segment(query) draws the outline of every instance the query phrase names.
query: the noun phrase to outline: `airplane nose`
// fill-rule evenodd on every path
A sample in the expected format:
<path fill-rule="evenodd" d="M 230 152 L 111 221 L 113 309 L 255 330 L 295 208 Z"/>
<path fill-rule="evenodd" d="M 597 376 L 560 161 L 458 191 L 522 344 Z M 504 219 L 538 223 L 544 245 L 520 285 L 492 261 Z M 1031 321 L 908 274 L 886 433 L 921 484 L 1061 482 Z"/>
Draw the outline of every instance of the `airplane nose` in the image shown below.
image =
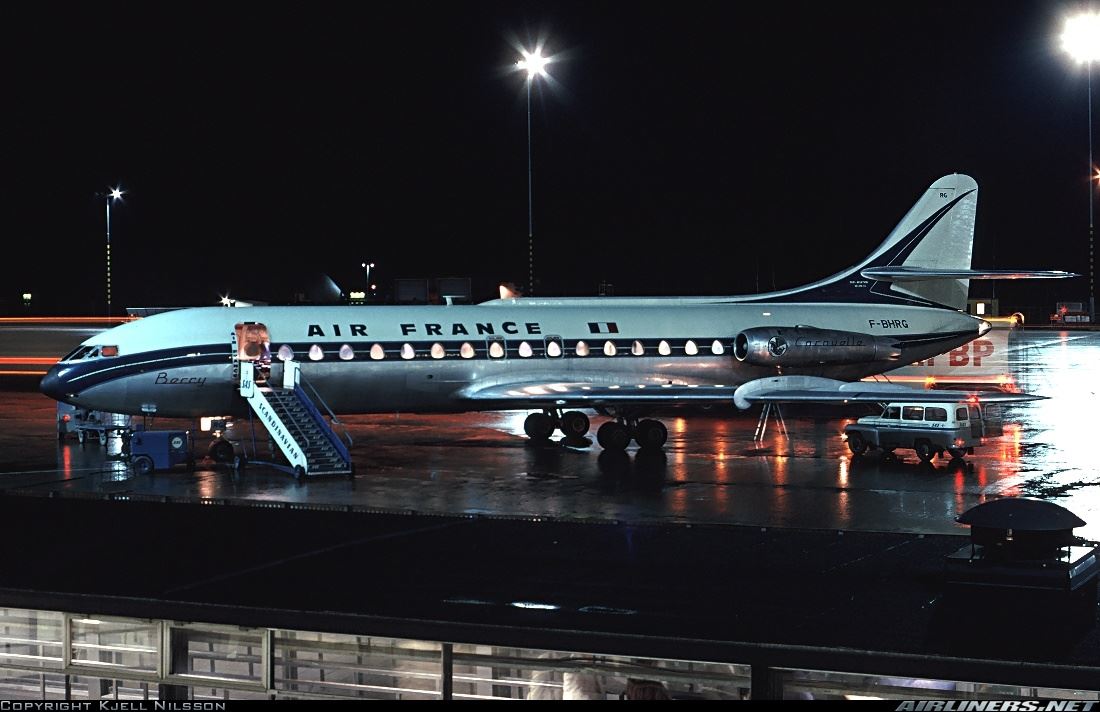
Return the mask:
<path fill-rule="evenodd" d="M 59 401 L 63 401 L 65 397 L 64 389 L 65 385 L 60 374 L 60 366 L 54 365 L 41 380 L 39 386 L 41 392 L 49 397 Z"/>

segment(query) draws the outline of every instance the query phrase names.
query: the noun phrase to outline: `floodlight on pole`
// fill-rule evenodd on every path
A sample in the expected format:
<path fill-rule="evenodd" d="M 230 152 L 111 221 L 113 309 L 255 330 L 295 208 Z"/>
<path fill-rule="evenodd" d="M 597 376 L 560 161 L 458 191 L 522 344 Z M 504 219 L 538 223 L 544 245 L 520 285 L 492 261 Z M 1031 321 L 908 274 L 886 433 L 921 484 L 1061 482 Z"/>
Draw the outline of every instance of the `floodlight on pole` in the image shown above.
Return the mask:
<path fill-rule="evenodd" d="M 1095 301 L 1094 237 L 1094 207 L 1096 187 L 1093 183 L 1100 175 L 1093 163 L 1091 72 L 1092 61 L 1100 60 L 1100 14 L 1087 12 L 1067 19 L 1061 39 L 1063 49 L 1069 53 L 1077 62 L 1086 64 L 1088 81 L 1088 178 L 1090 199 L 1089 204 L 1089 246 L 1088 260 L 1089 272 L 1088 305 L 1091 324 L 1096 322 Z"/>
<path fill-rule="evenodd" d="M 111 247 L 110 243 L 111 233 L 110 224 L 111 204 L 115 201 L 120 200 L 124 192 L 117 186 L 110 190 L 105 196 L 106 208 L 106 313 L 107 317 L 111 317 L 111 305 L 112 301 L 111 292 Z"/>
<path fill-rule="evenodd" d="M 534 52 L 522 51 L 522 58 L 516 64 L 517 68 L 526 72 L 527 113 L 528 173 L 529 272 L 528 293 L 533 295 L 535 287 L 533 247 L 532 162 L 531 99 L 531 86 L 538 77 L 546 75 L 545 67 L 550 62 L 550 58 L 542 56 L 541 48 L 536 48 Z"/>

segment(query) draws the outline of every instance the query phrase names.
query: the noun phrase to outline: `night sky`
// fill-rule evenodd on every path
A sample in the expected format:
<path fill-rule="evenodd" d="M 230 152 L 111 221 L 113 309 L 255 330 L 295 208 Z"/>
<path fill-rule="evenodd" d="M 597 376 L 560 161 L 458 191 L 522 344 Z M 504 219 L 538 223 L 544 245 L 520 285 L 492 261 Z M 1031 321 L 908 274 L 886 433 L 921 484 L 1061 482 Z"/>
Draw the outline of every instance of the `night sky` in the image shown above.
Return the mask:
<path fill-rule="evenodd" d="M 5 3 L 0 11 L 0 51 L 5 67 L 0 115 L 4 209 L 3 305 L 32 290 L 40 307 L 101 314 L 104 305 L 105 190 L 118 183 L 128 194 L 112 210 L 113 307 L 214 304 L 220 294 L 282 302 L 324 272 L 347 291 L 364 287 L 360 262 L 371 261 L 383 291 L 394 278 L 471 276 L 477 301 L 493 297 L 499 281 L 527 282 L 527 123 L 523 76 L 511 70 L 519 47 L 544 39 L 552 80 L 535 83 L 532 99 L 536 295 L 593 295 L 604 280 L 619 294 L 736 294 L 794 286 L 852 265 L 877 246 L 929 184 L 944 173 L 967 172 L 980 183 L 975 266 L 1088 271 L 1088 76 L 1058 46 L 1064 18 L 1082 4 L 985 2 L 842 3 L 409 1 L 393 3 Z M 1055 299 L 1085 300 L 1087 277 L 1067 281 L 996 285 L 1005 307 L 1053 309 Z"/>

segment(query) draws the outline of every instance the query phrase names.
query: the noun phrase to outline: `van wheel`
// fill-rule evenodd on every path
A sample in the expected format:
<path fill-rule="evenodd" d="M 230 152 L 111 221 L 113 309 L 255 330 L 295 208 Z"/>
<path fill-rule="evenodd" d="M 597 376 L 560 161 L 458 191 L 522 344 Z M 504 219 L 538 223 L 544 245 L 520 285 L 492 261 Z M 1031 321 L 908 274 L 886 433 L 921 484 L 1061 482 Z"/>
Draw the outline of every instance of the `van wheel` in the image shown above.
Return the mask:
<path fill-rule="evenodd" d="M 234 453 L 233 447 L 228 441 L 222 440 L 218 440 L 210 445 L 209 451 L 209 455 L 215 462 L 224 463 L 228 463 L 232 461 Z"/>
<path fill-rule="evenodd" d="M 914 449 L 919 459 L 923 462 L 930 462 L 934 456 L 934 451 L 930 443 L 925 441 L 914 444 Z"/>
<path fill-rule="evenodd" d="M 153 460 L 148 456 L 140 455 L 133 458 L 133 464 L 135 472 L 140 475 L 147 475 L 154 471 L 154 465 Z"/>
<path fill-rule="evenodd" d="M 868 444 L 861 434 L 857 432 L 854 432 L 849 435 L 847 442 L 850 450 L 854 455 L 861 455 L 866 452 L 868 448 Z"/>
<path fill-rule="evenodd" d="M 947 452 L 949 453 L 952 459 L 963 459 L 966 453 L 964 449 L 958 448 L 948 448 Z"/>

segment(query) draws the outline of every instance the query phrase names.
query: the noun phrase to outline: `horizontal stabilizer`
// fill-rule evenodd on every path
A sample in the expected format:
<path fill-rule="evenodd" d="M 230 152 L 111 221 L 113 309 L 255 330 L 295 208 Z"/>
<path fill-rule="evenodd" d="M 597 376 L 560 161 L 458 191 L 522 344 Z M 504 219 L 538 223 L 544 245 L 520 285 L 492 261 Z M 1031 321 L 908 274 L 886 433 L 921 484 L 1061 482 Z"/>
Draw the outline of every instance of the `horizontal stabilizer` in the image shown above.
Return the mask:
<path fill-rule="evenodd" d="M 805 402 L 810 403 L 879 403 L 891 401 L 922 402 L 939 402 L 972 399 L 978 402 L 1013 403 L 1045 399 L 1045 396 L 1021 393 L 936 389 L 932 390 L 921 389 L 883 382 L 849 382 L 820 377 L 806 376 L 778 376 L 750 381 L 738 387 L 734 394 L 734 404 L 741 409 L 746 409 L 757 403 Z"/>
<path fill-rule="evenodd" d="M 867 278 L 882 281 L 920 281 L 940 279 L 1003 279 L 1007 280 L 1026 279 L 1055 279 L 1081 276 L 1076 273 L 1057 270 L 1027 270 L 945 269 L 905 266 L 888 266 L 884 267 L 871 267 L 861 270 L 861 275 Z"/>

